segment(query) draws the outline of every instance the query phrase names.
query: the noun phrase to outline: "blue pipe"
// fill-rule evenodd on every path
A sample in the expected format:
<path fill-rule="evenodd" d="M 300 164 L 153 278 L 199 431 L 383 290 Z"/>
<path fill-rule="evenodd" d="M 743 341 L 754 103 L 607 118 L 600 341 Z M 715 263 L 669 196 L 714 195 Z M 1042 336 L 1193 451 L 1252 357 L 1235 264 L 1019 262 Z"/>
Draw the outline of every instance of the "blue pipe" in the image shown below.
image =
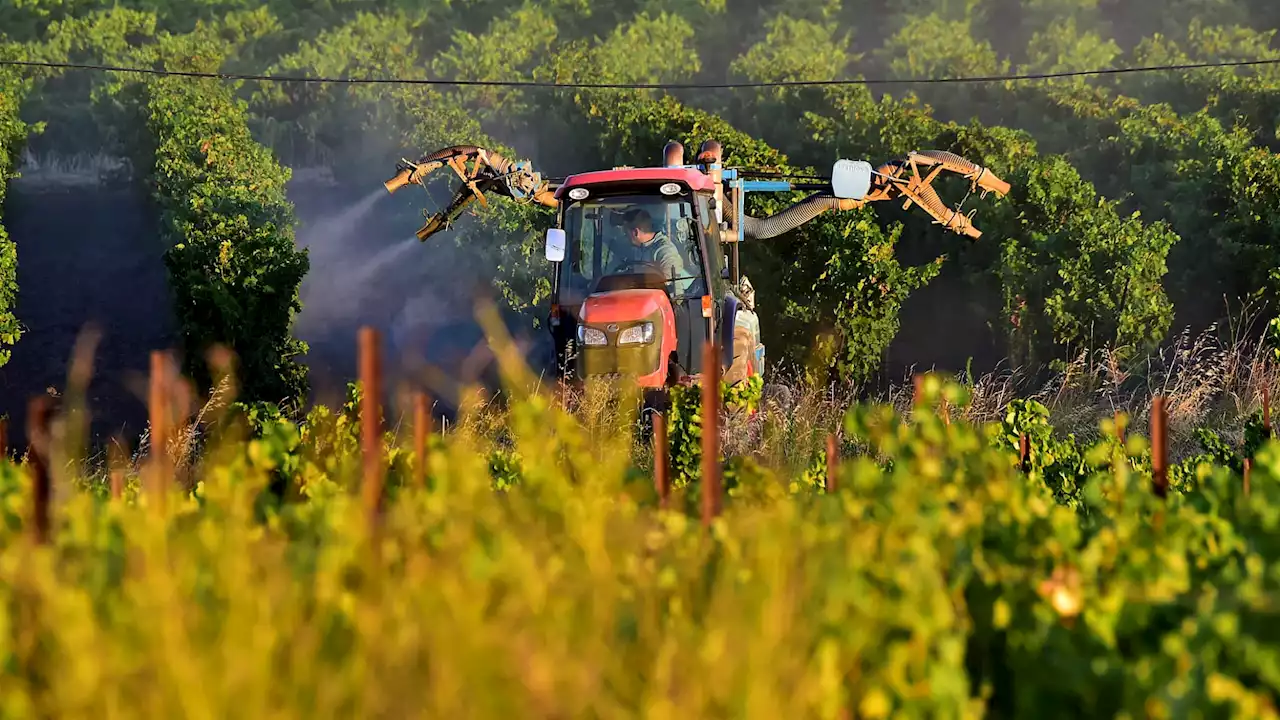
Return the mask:
<path fill-rule="evenodd" d="M 774 181 L 754 180 L 752 181 L 744 181 L 743 186 L 744 192 L 788 192 L 792 190 L 792 184 L 787 181 Z"/>

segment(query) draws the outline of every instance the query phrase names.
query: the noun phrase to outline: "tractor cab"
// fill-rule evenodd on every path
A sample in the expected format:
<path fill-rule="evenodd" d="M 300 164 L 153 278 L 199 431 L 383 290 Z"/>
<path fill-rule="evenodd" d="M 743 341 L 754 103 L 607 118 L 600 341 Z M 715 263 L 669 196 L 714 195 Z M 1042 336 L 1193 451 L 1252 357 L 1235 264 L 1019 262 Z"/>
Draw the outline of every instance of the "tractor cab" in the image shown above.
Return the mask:
<path fill-rule="evenodd" d="M 719 240 L 714 187 L 710 177 L 695 168 L 669 167 L 592 172 L 569 177 L 556 194 L 560 202 L 557 225 L 548 234 L 548 259 L 554 263 L 551 326 L 561 363 L 576 376 L 623 375 L 636 378 L 643 387 L 657 388 L 701 372 L 702 352 L 712 316 L 723 312 L 728 287 L 726 262 Z"/>
<path fill-rule="evenodd" d="M 685 198 L 655 198 L 648 195 L 628 193 L 585 200 L 567 208 L 563 222 L 569 256 L 560 273 L 562 297 L 567 304 L 578 305 L 586 296 L 611 289 L 640 288 L 664 289 L 673 302 L 706 294 L 706 284 L 700 270 L 702 253 L 693 216 L 694 203 Z"/>

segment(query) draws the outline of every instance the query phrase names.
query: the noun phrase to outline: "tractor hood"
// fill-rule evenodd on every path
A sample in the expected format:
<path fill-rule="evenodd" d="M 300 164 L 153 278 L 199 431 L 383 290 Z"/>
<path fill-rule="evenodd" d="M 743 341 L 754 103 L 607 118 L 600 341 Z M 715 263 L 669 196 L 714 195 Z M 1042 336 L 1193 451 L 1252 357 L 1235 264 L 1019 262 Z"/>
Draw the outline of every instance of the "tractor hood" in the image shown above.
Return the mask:
<path fill-rule="evenodd" d="M 651 316 L 661 311 L 664 306 L 670 306 L 663 291 L 648 289 L 627 289 L 598 293 L 588 296 L 583 304 L 581 312 L 581 322 L 590 324 L 637 321 Z"/>
<path fill-rule="evenodd" d="M 667 358 L 674 352 L 676 343 L 675 321 L 671 305 L 664 291 L 651 289 L 619 289 L 588 296 L 580 309 L 577 365 L 580 376 L 621 375 L 631 376 L 643 387 L 660 387 L 664 384 L 668 370 Z"/>

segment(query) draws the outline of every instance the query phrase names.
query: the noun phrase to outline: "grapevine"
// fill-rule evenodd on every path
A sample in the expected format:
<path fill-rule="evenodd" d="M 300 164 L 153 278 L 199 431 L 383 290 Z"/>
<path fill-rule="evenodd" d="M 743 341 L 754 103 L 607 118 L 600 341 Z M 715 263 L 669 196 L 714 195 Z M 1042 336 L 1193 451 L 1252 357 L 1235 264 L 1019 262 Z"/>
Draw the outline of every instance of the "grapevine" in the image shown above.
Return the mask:
<path fill-rule="evenodd" d="M 18 342 L 23 333 L 14 311 L 17 295 L 17 249 L 13 240 L 6 231 L 2 222 L 4 201 L 9 180 L 16 176 L 16 165 L 31 129 L 19 116 L 22 102 L 33 84 L 16 73 L 0 68 L 0 366 L 6 364 L 12 355 L 10 348 Z M 0 57 L 5 57 L 4 48 L 0 43 Z"/>
<path fill-rule="evenodd" d="M 184 369 L 205 388 L 209 388 L 208 353 L 217 345 L 235 352 L 242 399 L 297 404 L 307 391 L 306 369 L 296 361 L 307 349 L 306 344 L 289 336 L 293 314 L 301 308 L 297 293 L 309 264 L 306 252 L 295 247 L 293 237 L 294 216 L 283 190 L 289 175 L 249 134 L 244 106 L 221 84 L 161 77 L 148 85 L 149 126 L 156 140 L 151 179 L 154 195 L 162 214 L 162 231 L 172 245 L 165 255 L 181 328 Z"/>

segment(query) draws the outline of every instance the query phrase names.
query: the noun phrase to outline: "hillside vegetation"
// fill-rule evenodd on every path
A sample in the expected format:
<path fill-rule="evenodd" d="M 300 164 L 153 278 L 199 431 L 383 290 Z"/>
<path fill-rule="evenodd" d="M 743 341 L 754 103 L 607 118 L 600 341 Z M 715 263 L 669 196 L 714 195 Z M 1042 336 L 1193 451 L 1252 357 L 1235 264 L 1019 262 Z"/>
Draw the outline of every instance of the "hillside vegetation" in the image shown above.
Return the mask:
<path fill-rule="evenodd" d="M 101 452 L 87 443 L 84 358 L 79 358 L 50 424 L 32 423 L 32 446 L 0 460 L 0 709 L 5 716 L 410 717 L 1278 717 L 1280 446 L 1273 438 L 1269 399 L 1280 386 L 1280 320 L 1241 330 L 1231 322 L 1244 303 L 1268 319 L 1280 297 L 1280 67 L 1263 66 L 1012 83 L 676 91 L 238 82 L 102 71 L 0 68 L 0 182 L 12 176 L 20 151 L 125 156 L 152 197 L 181 329 L 183 384 L 153 386 L 149 434 Z M 491 309 L 480 315 L 505 381 L 499 397 L 467 387 L 455 421 L 409 420 L 398 393 L 374 426 L 365 385 L 351 383 L 345 405 L 307 407 L 306 345 L 289 335 L 309 257 L 294 245 L 294 210 L 284 191 L 292 169 L 321 164 L 362 194 L 393 173 L 394 160 L 462 142 L 533 160 L 548 175 L 622 164 L 653 165 L 668 139 L 693 147 L 710 137 L 724 143 L 728 164 L 799 173 L 823 172 L 840 156 L 880 162 L 919 148 L 949 150 L 991 168 L 1014 187 L 1007 197 L 966 198 L 983 238 L 971 244 L 898 207 L 833 213 L 742 255 L 763 306 L 764 335 L 795 400 L 780 404 L 757 383 L 723 390 L 719 512 L 701 525 L 704 415 L 696 388 L 679 390 L 667 416 L 672 493 L 664 502 L 654 484 L 655 454 L 631 396 L 590 384 L 581 394 L 537 379 L 522 364 Z M 294 1 L 25 0 L 0 6 L 0 58 L 310 76 L 636 82 L 940 77 L 1275 56 L 1280 10 L 1272 1 L 967 0 L 727 2 Z M 927 375 L 918 389 L 865 401 L 912 296 L 942 281 L 964 293 L 951 301 L 987 325 L 1014 373 Z M 537 324 L 550 289 L 539 250 L 550 212 L 496 200 L 433 241 L 492 268 L 495 300 Z M 0 361 L 21 335 L 11 309 L 22 251 L 5 236 L 0 216 Z M 753 196 L 749 212 L 763 216 L 800 197 Z M 1168 426 L 1152 421 L 1153 394 L 1166 403 Z"/>
<path fill-rule="evenodd" d="M 615 164 L 652 164 L 668 138 L 694 146 L 712 135 L 725 143 L 731 163 L 783 170 L 825 170 L 838 156 L 884 160 L 918 149 L 949 149 L 992 168 L 1015 187 L 1009 199 L 966 199 L 985 237 L 968 247 L 918 214 L 885 208 L 832 215 L 744 253 L 745 268 L 757 288 L 773 358 L 810 367 L 815 379 L 855 384 L 876 378 L 910 296 L 935 281 L 963 289 L 968 315 L 990 328 L 991 351 L 1022 367 L 1070 360 L 1106 348 L 1115 362 L 1136 363 L 1187 325 L 1197 332 L 1253 303 L 1268 309 L 1280 288 L 1272 239 L 1280 226 L 1280 156 L 1275 155 L 1280 69 L 1260 66 L 1013 83 L 863 86 L 658 92 L 396 85 L 221 83 L 246 102 L 253 142 L 265 144 L 286 167 L 322 163 L 355 188 L 385 179 L 397 158 L 457 143 L 481 144 L 533 161 L 549 175 Z M 1253 0 L 1167 1 L 1160 12 L 1141 13 L 1086 0 L 881 3 L 853 2 L 757 3 L 730 11 L 724 4 L 463 2 L 428 6 L 389 0 L 308 5 L 276 1 L 252 7 L 234 0 L 188 4 L 36 0 L 0 10 L 9 55 L 17 57 L 325 77 L 632 82 L 946 77 L 1193 61 L 1274 58 L 1275 10 Z M 115 152 L 147 168 L 154 138 L 142 111 L 144 75 L 24 70 L 40 90 L 21 106 L 23 117 L 48 125 L 31 143 L 36 152 Z M 494 266 L 502 301 L 536 319 L 550 287 L 535 250 L 550 214 L 500 201 L 437 240 Z M 206 328 L 188 339 L 188 354 L 233 330 Z M 750 210 L 767 213 L 796 198 L 758 197 Z M 944 193 L 952 204 L 965 199 L 963 186 Z"/>

